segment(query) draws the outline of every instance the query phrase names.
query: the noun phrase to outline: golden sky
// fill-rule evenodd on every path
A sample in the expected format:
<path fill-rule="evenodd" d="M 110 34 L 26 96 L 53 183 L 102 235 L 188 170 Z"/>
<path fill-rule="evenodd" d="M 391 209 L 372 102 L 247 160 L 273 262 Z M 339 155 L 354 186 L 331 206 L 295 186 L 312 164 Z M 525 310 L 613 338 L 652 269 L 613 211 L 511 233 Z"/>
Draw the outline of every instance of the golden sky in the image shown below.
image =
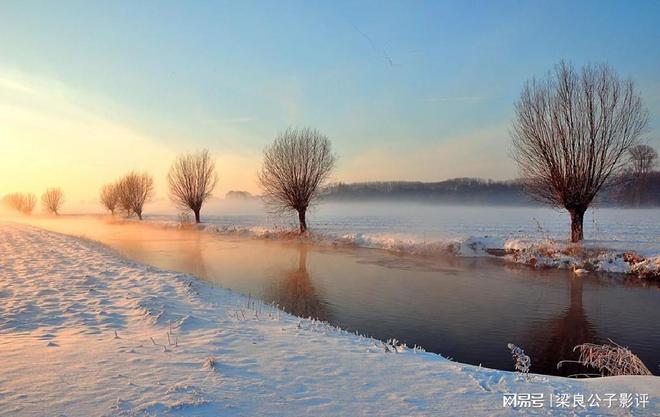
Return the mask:
<path fill-rule="evenodd" d="M 155 177 L 157 199 L 165 199 L 167 191 L 165 181 L 167 171 L 176 154 L 186 150 L 184 146 L 179 149 L 172 149 L 166 145 L 126 126 L 95 114 L 84 102 L 85 98 L 77 96 L 63 86 L 55 83 L 36 82 L 27 78 L 0 74 L 0 148 L 2 152 L 2 163 L 0 167 L 0 194 L 12 192 L 31 192 L 39 196 L 46 187 L 57 186 L 62 187 L 67 198 L 67 206 L 86 205 L 95 201 L 102 184 L 112 181 L 129 170 L 147 170 Z M 230 189 L 237 189 L 258 192 L 254 179 L 258 166 L 260 155 L 215 154 L 221 181 L 215 194 L 221 196 Z"/>

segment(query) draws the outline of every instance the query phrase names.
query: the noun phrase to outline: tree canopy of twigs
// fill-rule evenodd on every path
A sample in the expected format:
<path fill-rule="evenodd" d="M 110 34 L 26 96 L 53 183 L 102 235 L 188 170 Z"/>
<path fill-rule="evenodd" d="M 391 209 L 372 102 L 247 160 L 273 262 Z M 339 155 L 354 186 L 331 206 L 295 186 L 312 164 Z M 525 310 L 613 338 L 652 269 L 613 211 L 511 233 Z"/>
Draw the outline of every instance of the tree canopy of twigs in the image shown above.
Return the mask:
<path fill-rule="evenodd" d="M 120 207 L 124 209 L 129 215 L 132 213 L 138 216 L 142 221 L 143 205 L 153 197 L 154 189 L 153 178 L 146 172 L 141 174 L 134 171 L 121 178 L 117 184 L 118 200 Z"/>
<path fill-rule="evenodd" d="M 119 205 L 119 197 L 118 188 L 117 184 L 106 184 L 102 186 L 100 193 L 100 201 L 103 206 L 113 215 L 114 215 L 118 205 Z"/>
<path fill-rule="evenodd" d="M 173 163 L 168 173 L 168 181 L 171 201 L 183 210 L 190 210 L 194 212 L 196 224 L 200 222 L 200 212 L 203 204 L 210 197 L 217 183 L 217 175 L 215 169 L 215 162 L 211 157 L 208 150 L 203 150 L 197 153 L 192 153 L 180 155 Z"/>
<path fill-rule="evenodd" d="M 59 211 L 64 202 L 64 194 L 60 188 L 49 188 L 42 194 L 41 198 L 42 204 L 45 210 L 55 215 L 59 215 Z"/>
<path fill-rule="evenodd" d="M 30 193 L 26 194 L 22 193 L 12 193 L 4 196 L 2 200 L 5 205 L 23 214 L 28 215 L 32 213 L 36 205 L 37 200 L 35 195 Z"/>
<path fill-rule="evenodd" d="M 583 239 L 583 223 L 584 213 L 602 189 L 610 184 L 613 179 L 621 174 L 625 165 L 627 152 L 637 144 L 648 123 L 648 115 L 639 93 L 631 80 L 623 80 L 607 65 L 587 65 L 578 72 L 572 65 L 562 61 L 546 79 L 534 79 L 526 84 L 515 107 L 515 117 L 511 131 L 512 141 L 512 157 L 516 161 L 527 192 L 538 201 L 566 209 L 571 217 L 571 241 L 577 242 Z"/>
<path fill-rule="evenodd" d="M 289 128 L 277 136 L 272 144 L 264 150 L 263 166 L 258 176 L 259 182 L 263 190 L 264 201 L 271 212 L 280 213 L 291 211 L 297 211 L 300 231 L 302 234 L 307 230 L 306 211 L 318 196 L 321 187 L 328 179 L 334 167 L 336 158 L 331 149 L 331 144 L 328 138 L 317 130 L 312 128 Z"/>

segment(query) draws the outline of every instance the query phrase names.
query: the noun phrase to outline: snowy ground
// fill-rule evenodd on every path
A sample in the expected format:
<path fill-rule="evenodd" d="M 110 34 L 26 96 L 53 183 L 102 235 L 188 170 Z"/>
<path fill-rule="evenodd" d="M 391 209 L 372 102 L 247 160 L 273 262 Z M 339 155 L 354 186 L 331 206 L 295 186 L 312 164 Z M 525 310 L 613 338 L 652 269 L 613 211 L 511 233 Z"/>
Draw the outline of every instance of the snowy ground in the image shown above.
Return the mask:
<path fill-rule="evenodd" d="M 448 361 L 437 355 L 405 349 L 389 354 L 382 343 L 343 332 L 320 323 L 297 318 L 224 289 L 214 288 L 190 276 L 164 271 L 127 261 L 101 245 L 21 225 L 0 222 L 0 416 L 94 416 L 173 415 L 194 416 L 256 415 L 273 416 L 346 415 L 413 416 L 459 415 L 463 416 L 536 414 L 549 415 L 655 415 L 659 414 L 660 379 L 656 377 L 623 377 L 583 380 L 532 375 L 528 382 L 509 372 L 491 370 Z M 542 395 L 543 408 L 502 407 L 504 393 Z M 566 394 L 572 402 L 568 408 L 558 407 L 556 401 Z M 633 394 L 629 408 L 619 402 L 622 394 Z M 585 407 L 572 407 L 579 394 L 584 396 Z M 648 394 L 649 404 L 640 404 L 641 394 Z"/>

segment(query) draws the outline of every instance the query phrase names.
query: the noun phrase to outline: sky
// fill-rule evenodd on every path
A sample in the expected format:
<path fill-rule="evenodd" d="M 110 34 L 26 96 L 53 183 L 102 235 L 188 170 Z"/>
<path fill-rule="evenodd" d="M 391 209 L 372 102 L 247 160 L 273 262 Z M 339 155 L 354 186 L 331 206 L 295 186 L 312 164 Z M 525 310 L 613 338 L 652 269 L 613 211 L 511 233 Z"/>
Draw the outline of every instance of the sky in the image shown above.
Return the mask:
<path fill-rule="evenodd" d="M 173 159 L 178 153 L 208 148 L 217 159 L 219 181 L 216 196 L 235 189 L 259 193 L 256 177 L 264 147 L 281 131 L 290 126 L 313 126 L 328 136 L 339 159 L 333 181 L 398 180 L 434 181 L 465 176 L 503 179 L 516 177 L 515 165 L 508 155 L 513 106 L 526 80 L 544 75 L 563 58 L 577 65 L 607 62 L 622 76 L 634 79 L 651 114 L 648 143 L 660 149 L 660 1 L 495 1 L 491 2 L 339 1 L 139 1 L 1 1 L 0 12 L 0 194 L 23 190 L 39 194 L 49 186 L 62 186 L 70 205 L 96 200 L 100 186 L 133 169 L 150 171 L 157 183 L 157 199 L 166 199 L 165 175 Z"/>

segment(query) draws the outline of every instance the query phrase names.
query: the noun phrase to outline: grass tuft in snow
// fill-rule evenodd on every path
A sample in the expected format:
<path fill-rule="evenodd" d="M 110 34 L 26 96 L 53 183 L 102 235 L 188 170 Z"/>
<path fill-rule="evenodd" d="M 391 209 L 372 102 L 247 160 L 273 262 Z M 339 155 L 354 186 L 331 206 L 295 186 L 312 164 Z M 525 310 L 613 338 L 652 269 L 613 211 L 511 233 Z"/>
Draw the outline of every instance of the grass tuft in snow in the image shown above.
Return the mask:
<path fill-rule="evenodd" d="M 559 369 L 563 363 L 572 362 L 595 368 L 604 376 L 635 375 L 652 375 L 650 371 L 638 357 L 627 348 L 621 346 L 610 340 L 613 345 L 607 344 L 600 345 L 588 343 L 575 346 L 574 351 L 579 351 L 580 355 L 578 361 L 560 361 L 557 366 Z"/>
<path fill-rule="evenodd" d="M 511 352 L 513 358 L 515 363 L 515 367 L 516 371 L 520 372 L 526 379 L 528 379 L 530 367 L 531 367 L 531 358 L 527 355 L 525 353 L 523 349 L 511 343 L 510 342 L 507 346 Z"/>
<path fill-rule="evenodd" d="M 204 362 L 203 365 L 203 369 L 210 370 L 214 370 L 215 368 L 215 361 L 214 357 L 210 356 L 208 356 Z"/>

